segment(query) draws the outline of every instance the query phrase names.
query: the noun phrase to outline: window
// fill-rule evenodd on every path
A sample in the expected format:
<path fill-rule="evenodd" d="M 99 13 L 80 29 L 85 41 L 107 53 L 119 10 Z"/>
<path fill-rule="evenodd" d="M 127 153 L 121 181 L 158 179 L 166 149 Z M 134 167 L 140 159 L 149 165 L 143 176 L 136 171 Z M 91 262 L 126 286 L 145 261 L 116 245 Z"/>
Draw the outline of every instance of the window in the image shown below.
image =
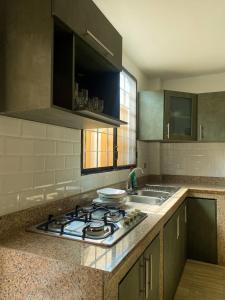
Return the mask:
<path fill-rule="evenodd" d="M 126 71 L 122 71 L 120 75 L 120 119 L 127 122 L 129 125 L 123 125 L 118 128 L 97 129 L 83 130 L 82 139 L 83 150 L 82 169 L 82 173 L 92 173 L 122 168 L 128 168 L 136 164 L 136 95 L 137 91 L 136 80 Z"/>

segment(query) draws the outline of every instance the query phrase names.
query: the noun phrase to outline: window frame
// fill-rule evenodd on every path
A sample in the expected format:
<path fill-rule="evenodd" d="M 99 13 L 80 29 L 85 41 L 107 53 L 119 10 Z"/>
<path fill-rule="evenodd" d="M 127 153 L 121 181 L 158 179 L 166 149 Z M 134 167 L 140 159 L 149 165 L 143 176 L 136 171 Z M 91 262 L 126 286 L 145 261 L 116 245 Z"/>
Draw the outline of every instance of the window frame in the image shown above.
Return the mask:
<path fill-rule="evenodd" d="M 128 75 L 134 80 L 136 87 L 136 134 L 135 145 L 136 151 L 135 160 L 135 164 L 132 164 L 120 166 L 117 165 L 117 128 L 113 128 L 113 166 L 103 167 L 90 168 L 88 169 L 83 168 L 83 157 L 84 145 L 83 141 L 84 137 L 83 130 L 81 130 L 81 175 L 95 174 L 98 173 L 109 172 L 119 170 L 129 169 L 137 166 L 137 133 L 138 125 L 137 120 L 138 110 L 138 106 L 137 108 L 138 103 L 137 98 L 138 100 L 137 84 L 137 80 L 128 70 L 123 67 L 122 70 L 124 72 Z"/>

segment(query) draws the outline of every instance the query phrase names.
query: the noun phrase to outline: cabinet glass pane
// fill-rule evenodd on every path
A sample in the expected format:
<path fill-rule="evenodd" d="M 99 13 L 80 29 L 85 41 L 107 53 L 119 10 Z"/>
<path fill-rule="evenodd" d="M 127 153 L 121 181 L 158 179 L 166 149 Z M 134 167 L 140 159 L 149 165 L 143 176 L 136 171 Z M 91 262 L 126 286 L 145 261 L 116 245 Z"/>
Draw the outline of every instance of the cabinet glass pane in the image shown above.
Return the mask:
<path fill-rule="evenodd" d="M 170 128 L 171 134 L 181 136 L 191 136 L 192 132 L 192 99 L 190 98 L 178 97 L 172 96 L 170 99 Z"/>

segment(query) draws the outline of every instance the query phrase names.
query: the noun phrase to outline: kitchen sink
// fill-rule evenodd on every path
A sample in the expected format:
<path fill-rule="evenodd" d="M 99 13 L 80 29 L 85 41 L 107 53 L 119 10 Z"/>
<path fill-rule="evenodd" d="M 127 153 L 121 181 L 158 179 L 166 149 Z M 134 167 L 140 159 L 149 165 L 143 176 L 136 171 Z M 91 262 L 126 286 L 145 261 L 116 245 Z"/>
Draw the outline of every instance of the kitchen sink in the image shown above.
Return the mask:
<path fill-rule="evenodd" d="M 176 193 L 179 189 L 179 187 L 166 186 L 156 185 L 151 185 L 147 184 L 142 188 L 137 190 L 135 195 L 128 195 L 129 202 L 139 203 L 143 204 L 154 205 L 160 206 L 161 205 Z"/>

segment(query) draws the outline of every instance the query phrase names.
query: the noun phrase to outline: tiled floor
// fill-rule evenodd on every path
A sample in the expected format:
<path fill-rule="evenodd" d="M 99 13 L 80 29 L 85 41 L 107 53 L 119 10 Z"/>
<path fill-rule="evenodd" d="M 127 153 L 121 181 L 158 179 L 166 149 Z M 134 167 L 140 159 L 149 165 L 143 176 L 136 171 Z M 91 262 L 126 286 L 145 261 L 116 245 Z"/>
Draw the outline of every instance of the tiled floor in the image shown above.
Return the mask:
<path fill-rule="evenodd" d="M 175 300 L 225 300 L 225 267 L 194 261 L 188 260 L 185 266 L 183 274 L 180 282 L 175 296 Z"/>

